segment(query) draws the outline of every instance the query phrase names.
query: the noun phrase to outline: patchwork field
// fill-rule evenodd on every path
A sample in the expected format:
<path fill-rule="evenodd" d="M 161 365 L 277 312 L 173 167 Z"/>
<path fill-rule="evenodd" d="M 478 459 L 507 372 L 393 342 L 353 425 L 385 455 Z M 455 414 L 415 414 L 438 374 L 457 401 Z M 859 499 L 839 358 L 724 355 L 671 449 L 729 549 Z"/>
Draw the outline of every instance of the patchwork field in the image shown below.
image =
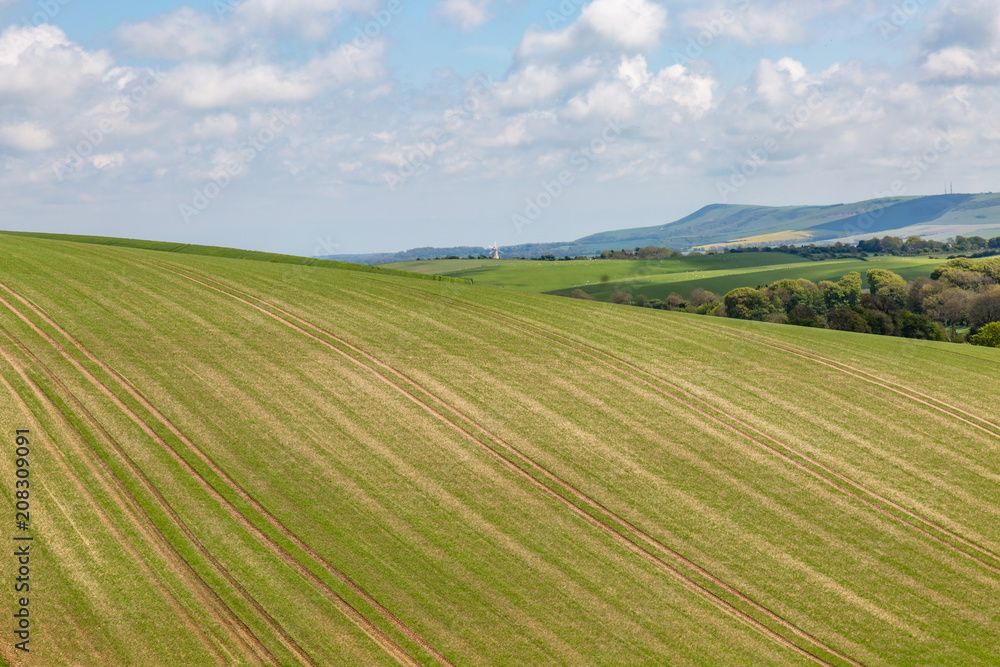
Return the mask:
<path fill-rule="evenodd" d="M 867 260 L 849 259 L 815 261 L 791 254 L 774 252 L 723 254 L 652 260 L 581 260 L 559 261 L 503 260 L 428 260 L 388 264 L 385 268 L 440 275 L 444 277 L 469 279 L 478 284 L 535 292 L 567 293 L 578 288 L 600 300 L 607 301 L 611 293 L 620 290 L 662 299 L 674 291 L 686 297 L 699 286 L 721 295 L 737 287 L 754 287 L 781 279 L 838 280 L 847 273 L 857 270 L 863 277 L 869 269 L 880 268 L 894 271 L 908 280 L 927 275 L 944 260 L 939 258 L 917 257 L 872 257 Z"/>
<path fill-rule="evenodd" d="M 12 616 L 0 652 L 11 665 L 77 665 L 546 665 L 550 664 L 791 665 L 995 664 L 1000 648 L 1000 500 L 998 350 L 703 317 L 575 300 L 473 285 L 322 267 L 0 235 L 0 419 L 8 442 L 0 466 L 8 538 L 31 535 L 30 654 L 14 649 Z M 16 529 L 16 429 L 30 431 L 30 518 L 28 530 Z M 0 570 L 12 614 L 17 563 L 10 556 Z"/>

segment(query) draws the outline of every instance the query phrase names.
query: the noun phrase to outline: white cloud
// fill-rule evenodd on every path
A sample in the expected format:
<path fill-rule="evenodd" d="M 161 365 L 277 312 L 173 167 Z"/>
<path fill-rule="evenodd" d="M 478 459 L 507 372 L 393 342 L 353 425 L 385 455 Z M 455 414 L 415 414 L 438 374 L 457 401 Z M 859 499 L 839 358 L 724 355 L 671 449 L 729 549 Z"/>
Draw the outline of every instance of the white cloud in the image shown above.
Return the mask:
<path fill-rule="evenodd" d="M 10 123 L 0 126 L 0 143 L 14 148 L 21 151 L 30 152 L 47 150 L 55 145 L 55 141 L 49 131 L 32 122 Z"/>
<path fill-rule="evenodd" d="M 90 159 L 91 164 L 96 168 L 100 170 L 106 169 L 110 169 L 122 166 L 125 161 L 124 153 L 119 152 L 111 154 L 100 154 L 92 156 Z"/>
<path fill-rule="evenodd" d="M 703 46 L 720 37 L 726 37 L 745 45 L 774 44 L 793 44 L 807 42 L 817 29 L 817 22 L 829 23 L 832 17 L 839 15 L 851 17 L 859 14 L 867 3 L 862 0 L 826 0 L 822 2 L 806 2 L 790 0 L 716 0 L 683 13 L 681 20 L 687 34 Z"/>
<path fill-rule="evenodd" d="M 62 29 L 44 24 L 38 27 L 9 27 L 0 34 L 0 99 L 5 102 L 16 101 L 58 100 L 70 98 L 83 86 L 99 81 L 112 64 L 111 56 L 104 51 L 90 52 L 69 41 Z"/>
<path fill-rule="evenodd" d="M 592 82 L 600 75 L 602 68 L 600 61 L 588 58 L 582 62 L 566 67 L 555 64 L 530 64 L 511 74 L 506 81 L 498 84 L 494 94 L 505 108 L 525 109 L 551 102 L 563 91 L 575 89 Z"/>
<path fill-rule="evenodd" d="M 288 71 L 272 64 L 243 62 L 221 65 L 200 63 L 192 64 L 183 64 L 170 71 L 163 86 L 166 94 L 172 96 L 183 106 L 196 109 L 209 109 L 248 105 L 258 103 L 269 103 L 303 101 L 316 95 L 316 84 L 300 72 Z"/>
<path fill-rule="evenodd" d="M 224 24 L 213 20 L 211 16 L 187 6 L 183 6 L 173 11 L 145 22 L 121 25 L 117 31 L 118 38 L 131 53 L 148 57 L 177 60 L 216 58 L 222 55 L 233 46 L 239 35 L 232 22 Z"/>
<path fill-rule="evenodd" d="M 239 130 L 239 120 L 232 113 L 225 113 L 217 115 L 208 116 L 193 125 L 193 135 L 201 139 L 209 139 L 221 137 L 226 137 L 234 135 Z"/>
<path fill-rule="evenodd" d="M 696 116 L 700 116 L 711 108 L 713 101 L 713 89 L 716 83 L 710 77 L 694 74 L 679 64 L 663 68 L 654 76 L 650 74 L 644 57 L 640 54 L 630 59 L 624 57 L 617 71 L 618 77 L 642 103 L 657 107 L 672 105 L 685 110 Z"/>
<path fill-rule="evenodd" d="M 997 11 L 996 3 L 991 0 L 944 0 L 931 22 L 925 42 L 927 47 L 922 68 L 929 77 L 941 80 L 963 80 L 990 83 L 1000 80 L 1000 15 Z"/>
<path fill-rule="evenodd" d="M 533 27 L 526 32 L 516 52 L 517 59 L 555 56 L 566 53 L 607 50 L 633 52 L 655 49 L 667 24 L 667 9 L 651 0 L 595 0 L 583 8 L 580 16 L 572 25 L 557 31 L 545 32 Z"/>
<path fill-rule="evenodd" d="M 972 49 L 956 46 L 942 49 L 928 55 L 922 69 L 933 78 L 962 80 L 967 79 L 977 81 L 996 81 L 1000 76 L 1000 57 L 992 51 L 977 51 Z"/>
<path fill-rule="evenodd" d="M 456 26 L 463 31 L 468 32 L 492 19 L 489 9 L 490 0 L 442 0 L 437 7 L 437 13 L 443 20 Z"/>

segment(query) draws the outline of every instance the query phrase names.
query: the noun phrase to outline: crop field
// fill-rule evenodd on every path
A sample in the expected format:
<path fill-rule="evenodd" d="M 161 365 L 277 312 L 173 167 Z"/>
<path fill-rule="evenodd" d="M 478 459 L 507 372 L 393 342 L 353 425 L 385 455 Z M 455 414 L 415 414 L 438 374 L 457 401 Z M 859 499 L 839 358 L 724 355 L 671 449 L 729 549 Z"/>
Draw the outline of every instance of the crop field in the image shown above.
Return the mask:
<path fill-rule="evenodd" d="M 737 273 L 747 270 L 789 269 L 795 265 L 813 263 L 808 259 L 784 253 L 738 253 L 645 260 L 591 260 L 545 261 L 507 259 L 495 260 L 437 260 L 405 262 L 382 265 L 386 268 L 470 279 L 476 284 L 510 288 L 532 292 L 551 292 L 575 286 L 648 279 L 663 276 L 679 276 L 711 271 L 726 273 Z"/>
<path fill-rule="evenodd" d="M 925 257 L 872 257 L 867 260 L 849 259 L 814 261 L 795 255 L 774 252 L 723 254 L 653 260 L 575 260 L 554 262 L 522 260 L 437 260 L 394 263 L 384 266 L 406 271 L 432 273 L 469 279 L 478 284 L 535 292 L 567 293 L 578 288 L 605 302 L 612 292 L 622 290 L 662 299 L 674 291 L 687 298 L 695 288 L 702 287 L 720 295 L 739 287 L 755 287 L 785 278 L 835 281 L 851 271 L 858 271 L 863 277 L 870 268 L 882 268 L 896 272 L 908 280 L 927 275 L 945 260 Z"/>
<path fill-rule="evenodd" d="M 0 419 L 8 442 L 0 461 L 7 538 L 31 535 L 30 654 L 18 651 L 7 629 L 0 656 L 17 665 L 623 665 L 994 665 L 1000 650 L 1000 456 L 1000 350 L 713 318 L 567 299 L 515 290 L 320 267 L 0 235 Z M 30 527 L 16 528 L 16 429 L 30 433 Z M 14 557 L 0 565 L 9 614 L 16 610 Z"/>

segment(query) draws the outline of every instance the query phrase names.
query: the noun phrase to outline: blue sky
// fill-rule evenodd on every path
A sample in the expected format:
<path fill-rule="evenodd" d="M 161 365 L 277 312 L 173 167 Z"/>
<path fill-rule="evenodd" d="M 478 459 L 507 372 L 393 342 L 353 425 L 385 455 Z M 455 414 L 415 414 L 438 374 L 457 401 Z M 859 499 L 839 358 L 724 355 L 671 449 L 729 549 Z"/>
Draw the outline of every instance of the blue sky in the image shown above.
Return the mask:
<path fill-rule="evenodd" d="M 907 194 L 938 194 L 952 180 L 956 192 L 996 191 L 1000 67 L 1000 15 L 993 0 L 828 0 L 711 0 L 702 3 L 641 0 L 205 0 L 189 3 L 62 0 L 0 1 L 0 227 L 211 243 L 308 255 L 397 250 L 426 245 L 480 245 L 569 240 L 601 230 L 667 223 L 710 203 L 823 204 L 869 199 L 899 188 Z"/>

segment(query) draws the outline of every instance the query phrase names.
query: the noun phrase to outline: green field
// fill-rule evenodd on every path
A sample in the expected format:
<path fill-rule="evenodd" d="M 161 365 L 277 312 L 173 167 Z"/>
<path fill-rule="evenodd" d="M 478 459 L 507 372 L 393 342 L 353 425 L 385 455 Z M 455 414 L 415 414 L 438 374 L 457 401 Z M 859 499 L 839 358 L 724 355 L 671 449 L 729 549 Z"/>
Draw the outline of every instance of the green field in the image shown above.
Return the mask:
<path fill-rule="evenodd" d="M 395 263 L 383 266 L 393 269 L 471 279 L 477 284 L 535 292 L 567 293 L 578 288 L 601 300 L 607 300 L 612 292 L 622 290 L 662 299 L 673 291 L 687 298 L 695 288 L 701 287 L 721 295 L 738 287 L 755 287 L 785 278 L 835 281 L 853 270 L 863 275 L 871 268 L 884 268 L 898 273 L 908 280 L 927 275 L 944 259 L 921 257 L 872 257 L 866 261 L 854 259 L 813 261 L 796 255 L 775 252 L 722 254 L 655 260 L 576 260 L 552 262 L 524 260 L 432 260 Z"/>
<path fill-rule="evenodd" d="M 621 307 L 514 290 L 355 271 L 21 237 L 4 237 L 0 281 L 0 415 L 7 441 L 0 472 L 9 537 L 31 534 L 31 654 L 15 651 L 9 629 L 0 654 L 12 664 L 39 665 L 626 665 L 952 665 L 995 664 L 1000 650 L 1000 499 L 999 350 Z M 30 430 L 30 530 L 15 530 L 15 429 Z M 15 610 L 14 558 L 9 556 L 1 574 L 10 614 Z"/>

